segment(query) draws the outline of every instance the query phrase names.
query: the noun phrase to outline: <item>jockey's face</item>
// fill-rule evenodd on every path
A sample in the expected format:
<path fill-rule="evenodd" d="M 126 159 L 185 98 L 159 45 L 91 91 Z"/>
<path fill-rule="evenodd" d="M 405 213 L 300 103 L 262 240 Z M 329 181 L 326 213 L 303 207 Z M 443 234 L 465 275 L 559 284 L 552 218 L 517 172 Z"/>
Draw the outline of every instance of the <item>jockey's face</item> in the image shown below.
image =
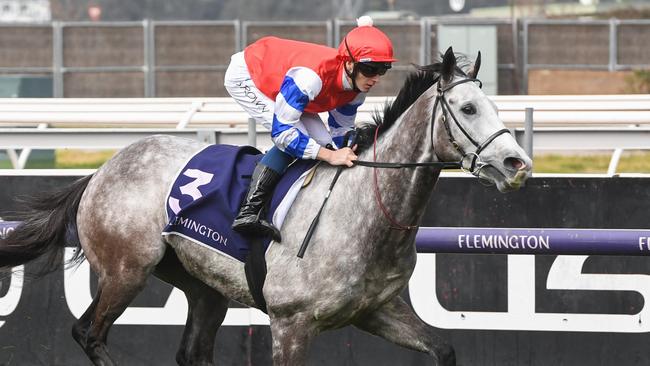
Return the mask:
<path fill-rule="evenodd" d="M 386 70 L 375 70 L 371 68 L 363 68 L 363 65 L 358 65 L 358 71 L 355 76 L 355 84 L 358 89 L 362 92 L 368 92 L 374 85 L 378 83 L 381 76 L 385 74 Z M 352 74 L 355 64 L 350 61 L 346 61 L 345 66 L 347 70 Z"/>

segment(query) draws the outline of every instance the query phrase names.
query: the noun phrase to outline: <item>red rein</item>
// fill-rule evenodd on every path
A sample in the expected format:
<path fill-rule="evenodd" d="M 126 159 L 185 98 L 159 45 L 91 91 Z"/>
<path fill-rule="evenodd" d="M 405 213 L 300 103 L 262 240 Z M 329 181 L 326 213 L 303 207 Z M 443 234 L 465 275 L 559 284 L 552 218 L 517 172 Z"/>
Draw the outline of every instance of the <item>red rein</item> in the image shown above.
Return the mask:
<path fill-rule="evenodd" d="M 378 180 L 377 169 L 378 168 L 374 167 L 374 189 L 376 200 L 384 215 L 391 223 L 391 228 L 399 230 L 412 230 L 417 228 L 417 226 L 406 225 L 400 224 L 397 220 L 393 218 L 384 205 L 382 201 L 381 196 L 378 185 Z M 377 160 L 376 148 L 378 136 L 379 127 L 378 125 L 375 131 L 373 150 L 373 161 L 376 162 Z"/>

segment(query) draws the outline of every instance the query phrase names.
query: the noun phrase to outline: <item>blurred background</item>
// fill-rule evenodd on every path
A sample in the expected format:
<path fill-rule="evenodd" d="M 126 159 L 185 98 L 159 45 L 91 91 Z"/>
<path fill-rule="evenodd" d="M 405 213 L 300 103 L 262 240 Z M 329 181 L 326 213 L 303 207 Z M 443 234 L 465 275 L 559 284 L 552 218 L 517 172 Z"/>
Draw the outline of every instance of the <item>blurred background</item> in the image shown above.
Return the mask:
<path fill-rule="evenodd" d="M 309 0 L 300 1 L 207 0 L 0 0 L 0 98 L 50 97 L 75 98 L 228 97 L 223 85 L 223 75 L 232 55 L 263 36 L 274 35 L 337 47 L 342 36 L 355 25 L 355 18 L 368 14 L 393 40 L 399 62 L 372 92 L 371 96 L 394 96 L 415 64 L 431 64 L 448 45 L 472 58 L 481 50 L 483 59 L 480 75 L 487 95 L 648 94 L 650 90 L 650 1 L 604 0 Z"/>
<path fill-rule="evenodd" d="M 473 56 L 481 48 L 484 58 L 482 77 L 488 94 L 582 94 L 649 93 L 650 76 L 647 70 L 650 63 L 650 23 L 643 20 L 650 16 L 650 1 L 600 0 L 334 0 L 328 1 L 178 0 L 0 0 L 0 97 L 126 97 L 227 96 L 221 81 L 230 56 L 262 36 L 273 35 L 337 46 L 341 37 L 353 26 L 355 17 L 367 14 L 393 39 L 399 61 L 397 67 L 373 94 L 394 96 L 411 64 L 433 63 L 440 49 L 453 44 L 455 49 Z"/>

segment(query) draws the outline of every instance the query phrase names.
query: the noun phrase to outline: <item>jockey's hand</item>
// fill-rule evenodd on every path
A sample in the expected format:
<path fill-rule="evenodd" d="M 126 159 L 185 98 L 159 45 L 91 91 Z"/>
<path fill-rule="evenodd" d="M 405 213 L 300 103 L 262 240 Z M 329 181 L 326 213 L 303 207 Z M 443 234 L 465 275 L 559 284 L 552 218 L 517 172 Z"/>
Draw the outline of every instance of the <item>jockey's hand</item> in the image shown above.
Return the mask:
<path fill-rule="evenodd" d="M 334 151 L 321 148 L 318 153 L 318 159 L 325 161 L 332 165 L 345 165 L 349 167 L 353 167 L 353 161 L 357 160 L 357 156 L 354 152 L 356 145 L 352 148 L 346 147 Z"/>

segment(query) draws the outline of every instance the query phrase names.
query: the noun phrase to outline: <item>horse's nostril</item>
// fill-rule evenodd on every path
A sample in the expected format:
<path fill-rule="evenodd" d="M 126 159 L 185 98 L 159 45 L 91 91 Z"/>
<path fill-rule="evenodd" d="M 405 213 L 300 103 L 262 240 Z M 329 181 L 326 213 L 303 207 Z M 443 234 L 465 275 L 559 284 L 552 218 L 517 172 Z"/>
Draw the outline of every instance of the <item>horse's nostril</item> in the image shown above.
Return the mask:
<path fill-rule="evenodd" d="M 526 164 L 520 159 L 510 157 L 505 159 L 504 164 L 505 165 L 514 169 L 515 170 L 521 170 L 526 168 Z"/>

